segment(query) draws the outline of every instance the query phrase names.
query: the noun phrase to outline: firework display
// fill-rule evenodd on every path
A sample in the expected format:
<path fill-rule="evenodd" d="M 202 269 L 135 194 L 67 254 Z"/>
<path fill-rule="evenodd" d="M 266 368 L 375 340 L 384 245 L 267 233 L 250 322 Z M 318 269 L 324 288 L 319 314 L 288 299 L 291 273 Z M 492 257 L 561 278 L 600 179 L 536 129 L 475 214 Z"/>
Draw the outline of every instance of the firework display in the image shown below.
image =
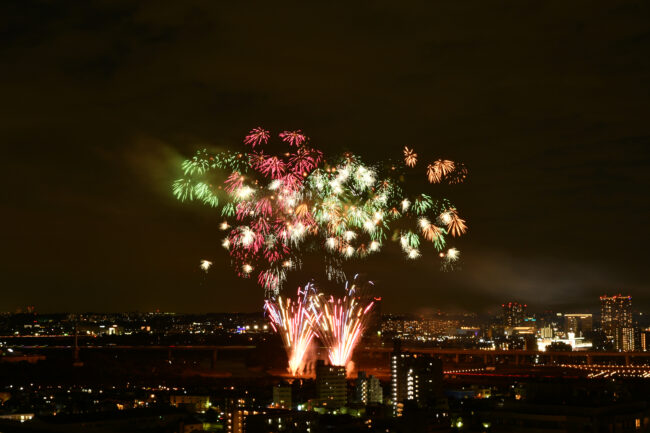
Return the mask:
<path fill-rule="evenodd" d="M 370 312 L 374 305 L 374 299 L 369 295 L 373 282 L 362 282 L 356 274 L 352 284 L 346 282 L 344 297 L 328 296 L 318 291 L 312 283 L 308 283 L 303 288 L 299 288 L 295 300 L 280 296 L 265 300 L 264 308 L 275 331 L 280 334 L 287 354 L 290 374 L 296 376 L 304 371 L 308 350 L 316 336 L 328 350 L 328 357 L 332 365 L 345 366 L 349 363 L 353 352 L 367 326 Z"/>
<path fill-rule="evenodd" d="M 441 269 L 444 271 L 450 271 L 456 269 L 457 264 L 460 258 L 460 252 L 455 248 L 450 248 L 445 252 L 441 252 L 440 257 L 442 260 L 442 264 Z"/>
<path fill-rule="evenodd" d="M 280 334 L 288 357 L 289 371 L 294 377 L 303 370 L 307 351 L 315 335 L 314 329 L 312 325 L 313 318 L 319 314 L 313 312 L 309 307 L 310 299 L 314 292 L 312 284 L 306 284 L 304 289 L 299 288 L 295 302 L 288 298 L 284 299 L 280 296 L 277 300 L 271 299 L 265 300 L 264 309 L 268 315 L 272 328 Z"/>
<path fill-rule="evenodd" d="M 346 295 L 338 298 L 333 296 L 328 297 L 321 293 L 311 296 L 310 308 L 312 313 L 310 317 L 313 328 L 321 341 L 328 349 L 328 355 L 331 365 L 338 366 L 347 366 L 354 350 L 367 326 L 370 311 L 373 307 L 374 301 L 364 294 L 373 283 L 358 284 L 356 275 L 353 283 L 349 288 L 346 282 Z"/>
<path fill-rule="evenodd" d="M 258 126 L 243 139 L 248 151 L 211 153 L 202 149 L 194 157 L 183 162 L 184 177 L 173 183 L 174 196 L 183 201 L 198 201 L 220 210 L 220 229 L 227 233 L 221 245 L 229 251 L 233 268 L 242 277 L 256 276 L 258 282 L 266 291 L 266 297 L 277 296 L 288 272 L 301 266 L 302 253 L 308 250 L 322 252 L 327 276 L 330 280 L 345 281 L 342 262 L 379 252 L 387 240 L 398 241 L 407 259 L 419 258 L 425 241 L 430 242 L 438 253 L 444 252 L 450 237 L 456 237 L 465 233 L 468 226 L 448 199 L 435 199 L 426 194 L 409 194 L 405 189 L 405 170 L 415 170 L 419 157 L 411 148 L 405 147 L 403 164 L 386 163 L 365 164 L 358 155 L 348 153 L 327 160 L 321 151 L 310 146 L 308 137 L 300 131 L 284 131 L 278 134 L 285 151 L 277 154 L 266 153 L 271 137 L 270 132 Z M 432 183 L 457 183 L 465 180 L 466 170 L 462 164 L 440 159 L 426 166 L 426 178 Z M 442 259 L 444 269 L 449 259 Z"/>
<path fill-rule="evenodd" d="M 207 273 L 213 263 L 211 261 L 205 260 L 201 260 L 200 264 L 200 268 L 205 272 Z"/>

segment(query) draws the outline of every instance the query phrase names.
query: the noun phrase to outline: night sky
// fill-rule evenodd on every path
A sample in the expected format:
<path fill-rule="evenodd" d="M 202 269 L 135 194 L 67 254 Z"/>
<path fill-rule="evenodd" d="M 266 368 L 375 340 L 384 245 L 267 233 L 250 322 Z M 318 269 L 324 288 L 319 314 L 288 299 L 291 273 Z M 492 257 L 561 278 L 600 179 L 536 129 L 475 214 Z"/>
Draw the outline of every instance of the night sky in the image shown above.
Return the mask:
<path fill-rule="evenodd" d="M 415 147 L 419 154 L 464 161 L 470 171 L 467 183 L 444 189 L 471 226 L 467 235 L 456 243 L 463 255 L 462 271 L 441 273 L 434 253 L 408 264 L 396 248 L 366 262 L 352 263 L 345 270 L 368 272 L 384 299 L 383 311 L 415 312 L 441 309 L 487 311 L 508 300 L 526 301 L 532 309 L 597 309 L 599 294 L 620 292 L 632 294 L 635 308 L 650 308 L 649 274 L 650 102 L 650 3 L 640 1 L 554 2 L 502 1 L 348 2 L 134 2 L 130 1 L 38 2 L 15 0 L 0 5 L 0 142 L 2 146 L 0 312 L 35 305 L 37 311 L 259 311 L 264 293 L 253 281 L 236 279 L 221 245 L 217 214 L 199 205 L 179 204 L 171 194 L 171 182 L 180 175 L 180 161 L 200 148 L 220 149 L 238 147 L 247 131 L 261 125 L 273 131 L 301 129 L 329 154 L 349 150 L 371 160 L 399 154 L 404 145 Z M 289 291 L 321 269 L 310 265 L 289 279 Z M 198 268 L 203 257 L 216 263 L 207 275 Z"/>

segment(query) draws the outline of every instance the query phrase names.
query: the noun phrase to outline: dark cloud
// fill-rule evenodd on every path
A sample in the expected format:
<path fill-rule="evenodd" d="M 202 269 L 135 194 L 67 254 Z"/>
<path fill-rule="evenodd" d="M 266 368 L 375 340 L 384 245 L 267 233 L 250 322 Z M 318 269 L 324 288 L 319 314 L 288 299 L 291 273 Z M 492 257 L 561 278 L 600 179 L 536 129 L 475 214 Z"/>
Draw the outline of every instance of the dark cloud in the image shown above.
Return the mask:
<path fill-rule="evenodd" d="M 648 189 L 650 185 L 649 58 L 648 5 L 642 2 L 417 2 L 408 6 L 389 2 L 307 4 L 188 2 L 140 2 L 90 1 L 80 5 L 22 0 L 4 3 L 0 23 L 0 135 L 4 192 L 0 207 L 4 222 L 0 282 L 5 290 L 0 310 L 33 303 L 41 310 L 97 309 L 252 310 L 259 307 L 259 292 L 252 282 L 235 279 L 220 248 L 213 214 L 197 206 L 182 206 L 172 199 L 168 186 L 178 173 L 178 161 L 199 147 L 236 146 L 247 129 L 262 124 L 272 129 L 301 127 L 328 153 L 348 148 L 369 158 L 410 144 L 424 154 L 464 160 L 471 171 L 468 183 L 446 191 L 471 222 L 469 235 L 458 243 L 464 258 L 463 272 L 438 273 L 425 262 L 411 265 L 392 253 L 355 266 L 376 278 L 389 311 L 428 308 L 488 309 L 506 299 L 520 299 L 534 306 L 595 307 L 597 294 L 614 291 L 632 292 L 636 305 L 647 308 Z M 210 256 L 216 264 L 208 275 L 198 272 L 198 261 Z M 295 284 L 318 270 L 308 268 L 291 283 Z"/>

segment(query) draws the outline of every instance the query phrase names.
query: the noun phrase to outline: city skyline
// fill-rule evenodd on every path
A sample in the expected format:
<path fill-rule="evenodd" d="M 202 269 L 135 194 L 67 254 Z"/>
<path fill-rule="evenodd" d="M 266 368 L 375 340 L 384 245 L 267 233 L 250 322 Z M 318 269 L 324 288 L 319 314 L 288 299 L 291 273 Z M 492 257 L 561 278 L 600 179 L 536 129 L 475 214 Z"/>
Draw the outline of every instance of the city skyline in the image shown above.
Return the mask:
<path fill-rule="evenodd" d="M 210 309 L 186 311 L 179 309 L 163 309 L 159 308 L 147 309 L 134 309 L 116 310 L 102 309 L 94 310 L 90 309 L 84 310 L 58 310 L 40 309 L 38 305 L 22 305 L 10 310 L 0 310 L 0 313 L 9 314 L 25 313 L 44 314 L 124 314 L 128 313 L 147 314 L 180 314 L 195 315 L 210 314 L 246 314 L 265 313 L 265 307 L 253 306 L 249 309 L 236 311 Z M 464 314 L 499 315 L 508 303 L 519 303 L 520 299 L 502 299 L 500 303 L 488 305 L 481 309 L 473 310 L 458 308 L 433 308 L 424 306 L 416 309 L 406 310 L 391 309 L 382 298 L 382 305 L 381 309 L 384 314 L 423 316 L 441 314 L 460 315 Z M 602 294 L 580 304 L 572 305 L 551 304 L 547 305 L 534 303 L 529 305 L 521 302 L 525 307 L 524 311 L 531 315 L 550 312 L 566 314 L 574 314 L 587 313 L 600 315 L 602 310 L 602 298 L 610 296 L 617 297 L 623 294 L 613 292 L 609 294 Z M 636 305 L 633 295 L 627 293 L 623 296 L 632 298 L 632 312 L 644 314 L 648 311 L 645 307 Z"/>

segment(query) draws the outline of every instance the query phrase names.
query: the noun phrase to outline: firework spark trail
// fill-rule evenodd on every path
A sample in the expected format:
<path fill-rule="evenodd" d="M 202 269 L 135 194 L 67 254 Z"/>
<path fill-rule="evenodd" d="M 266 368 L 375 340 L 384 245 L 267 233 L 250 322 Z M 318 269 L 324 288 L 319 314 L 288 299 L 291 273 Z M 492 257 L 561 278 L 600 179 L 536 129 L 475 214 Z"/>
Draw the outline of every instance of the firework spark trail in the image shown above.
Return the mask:
<path fill-rule="evenodd" d="M 311 322 L 313 313 L 308 308 L 309 293 L 313 291 L 311 284 L 306 284 L 304 290 L 298 289 L 298 293 L 295 302 L 288 298 L 284 300 L 278 296 L 277 301 L 268 299 L 265 302 L 264 308 L 268 315 L 271 325 L 276 332 L 280 333 L 288 357 L 289 365 L 289 371 L 293 376 L 297 376 L 304 368 L 305 360 L 305 356 L 315 335 Z"/>
<path fill-rule="evenodd" d="M 367 325 L 367 314 L 373 306 L 373 301 L 364 307 L 355 297 L 334 298 L 324 299 L 322 295 L 313 298 L 312 305 L 313 311 L 320 314 L 312 317 L 313 325 L 319 338 L 328 349 L 330 364 L 337 366 L 346 366 L 350 360 L 354 349 L 358 343 Z"/>
<path fill-rule="evenodd" d="M 370 287 L 374 285 L 370 280 L 364 284 L 358 284 L 358 275 L 355 275 L 351 287 L 347 281 L 345 287 L 346 295 L 341 298 L 331 297 L 327 298 L 322 293 L 311 296 L 310 308 L 312 313 L 311 318 L 312 326 L 321 341 L 328 349 L 328 356 L 331 364 L 337 366 L 347 366 L 352 356 L 354 349 L 359 342 L 367 326 L 370 317 L 368 313 L 374 307 L 374 301 L 368 296 Z"/>
<path fill-rule="evenodd" d="M 327 161 L 320 150 L 310 147 L 309 140 L 300 130 L 283 132 L 278 136 L 288 148 L 288 152 L 276 155 L 265 153 L 264 147 L 271 137 L 269 132 L 258 126 L 245 137 L 244 142 L 250 148 L 249 152 L 226 151 L 213 154 L 203 150 L 181 164 L 184 176 L 173 183 L 173 193 L 181 201 L 190 200 L 199 201 L 211 207 L 221 206 L 220 215 L 226 219 L 219 225 L 228 235 L 221 243 L 229 252 L 233 268 L 239 276 L 247 278 L 254 275 L 266 291 L 266 296 L 277 296 L 287 274 L 297 266 L 283 266 L 287 261 L 300 264 L 300 256 L 304 250 L 323 251 L 326 274 L 330 280 L 341 280 L 346 277 L 341 268 L 343 262 L 381 252 L 385 240 L 399 240 L 406 258 L 415 259 L 421 256 L 425 241 L 430 242 L 438 253 L 446 248 L 446 236 L 459 236 L 467 232 L 467 225 L 450 202 L 443 198 L 436 200 L 425 194 L 413 195 L 405 193 L 403 173 L 392 163 L 365 164 L 359 156 L 347 153 Z M 428 179 L 434 183 L 463 181 L 467 172 L 463 164 L 439 158 L 427 168 Z M 417 153 L 408 147 L 404 149 L 404 166 L 411 167 L 417 163 Z"/>

